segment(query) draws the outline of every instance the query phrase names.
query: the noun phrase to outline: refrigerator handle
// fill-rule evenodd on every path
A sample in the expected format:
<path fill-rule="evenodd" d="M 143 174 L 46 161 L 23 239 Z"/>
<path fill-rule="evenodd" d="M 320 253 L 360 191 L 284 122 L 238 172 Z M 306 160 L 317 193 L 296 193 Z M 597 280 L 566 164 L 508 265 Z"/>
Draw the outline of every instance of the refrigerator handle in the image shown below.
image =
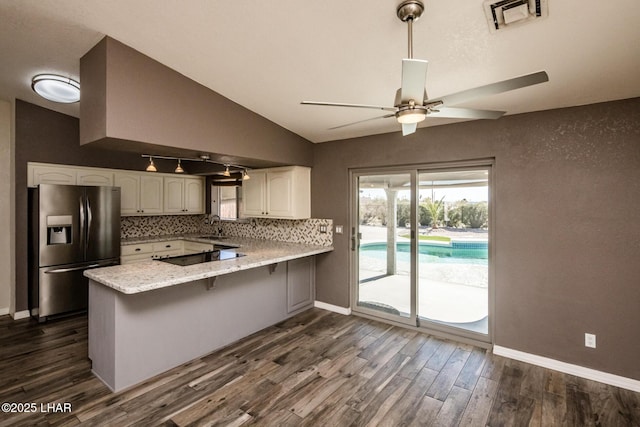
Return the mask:
<path fill-rule="evenodd" d="M 84 270 L 93 268 L 102 267 L 106 266 L 98 263 L 96 264 L 91 264 L 84 266 L 65 268 L 61 268 L 52 270 L 48 270 L 43 273 L 47 274 L 51 274 L 64 273 L 68 272 Z"/>
<path fill-rule="evenodd" d="M 89 244 L 89 241 L 91 234 L 92 217 L 92 213 L 90 201 L 89 197 L 87 196 L 86 204 L 87 210 L 87 220 L 86 225 L 87 223 L 86 238 L 86 245 L 88 248 Z"/>
<path fill-rule="evenodd" d="M 84 199 L 81 196 L 79 199 L 79 228 L 80 244 L 82 248 L 86 247 L 85 246 L 85 233 L 86 235 L 85 228 L 86 224 Z M 83 250 L 83 257 L 85 252 L 84 250 Z"/>

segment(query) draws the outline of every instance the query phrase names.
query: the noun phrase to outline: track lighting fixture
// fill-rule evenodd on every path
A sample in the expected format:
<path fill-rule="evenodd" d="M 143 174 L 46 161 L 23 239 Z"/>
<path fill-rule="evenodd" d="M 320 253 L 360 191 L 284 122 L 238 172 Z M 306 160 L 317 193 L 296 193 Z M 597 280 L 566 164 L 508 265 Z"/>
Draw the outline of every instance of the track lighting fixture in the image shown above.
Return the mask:
<path fill-rule="evenodd" d="M 151 172 L 157 172 L 157 169 L 153 161 L 153 158 L 151 157 L 149 157 L 149 164 L 146 168 L 146 171 Z"/>
<path fill-rule="evenodd" d="M 142 158 L 149 158 L 149 163 L 145 171 L 153 172 L 157 172 L 157 168 L 154 162 L 154 158 L 158 159 L 173 160 L 177 160 L 177 165 L 174 171 L 176 173 L 186 173 L 182 166 L 182 162 L 183 160 L 187 161 L 211 163 L 224 166 L 225 170 L 221 173 L 217 172 L 225 177 L 232 177 L 232 172 L 240 174 L 242 180 L 246 180 L 250 179 L 247 167 L 240 165 L 218 162 L 210 159 L 210 156 L 206 154 L 202 154 L 197 158 L 192 158 L 178 157 L 158 155 L 142 154 Z M 234 168 L 233 172 L 230 168 Z"/>

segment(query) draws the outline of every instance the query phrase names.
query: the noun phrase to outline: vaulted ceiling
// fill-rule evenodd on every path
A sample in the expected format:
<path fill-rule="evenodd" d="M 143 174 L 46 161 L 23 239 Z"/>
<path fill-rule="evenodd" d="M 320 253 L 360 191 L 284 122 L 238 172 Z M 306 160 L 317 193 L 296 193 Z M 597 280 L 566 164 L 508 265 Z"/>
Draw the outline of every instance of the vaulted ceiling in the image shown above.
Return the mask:
<path fill-rule="evenodd" d="M 376 120 L 334 130 L 328 128 L 380 115 L 377 111 L 299 105 L 302 100 L 330 101 L 392 106 L 395 92 L 400 85 L 401 59 L 407 56 L 407 27 L 396 16 L 397 0 L 325 0 L 233 1 L 207 0 L 169 1 L 147 0 L 0 0 L 0 99 L 17 98 L 78 117 L 78 105 L 59 105 L 41 99 L 30 90 L 30 78 L 40 72 L 55 72 L 79 79 L 79 58 L 107 34 L 213 90 L 315 143 L 400 130 L 394 119 Z M 426 12 L 414 25 L 414 57 L 428 60 L 427 89 L 431 98 L 541 70 L 548 71 L 550 82 L 470 102 L 462 106 L 506 111 L 511 114 L 565 107 L 640 96 L 640 1 L 620 0 L 614 2 L 587 2 L 580 0 L 548 0 L 548 17 L 491 33 L 481 0 L 424 0 Z M 419 127 L 449 123 L 453 120 L 430 118 Z"/>

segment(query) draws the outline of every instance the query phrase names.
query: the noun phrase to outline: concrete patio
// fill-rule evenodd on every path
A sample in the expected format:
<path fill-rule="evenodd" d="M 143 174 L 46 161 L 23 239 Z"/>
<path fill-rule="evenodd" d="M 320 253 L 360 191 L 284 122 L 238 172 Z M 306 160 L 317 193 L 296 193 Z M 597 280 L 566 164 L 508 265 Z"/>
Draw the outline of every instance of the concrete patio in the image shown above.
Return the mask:
<path fill-rule="evenodd" d="M 457 327 L 487 333 L 488 299 L 488 269 L 487 265 L 463 264 L 419 263 L 418 316 Z M 364 250 L 360 255 L 359 270 L 360 285 L 359 292 L 359 301 L 373 305 L 377 303 L 392 307 L 401 313 L 410 313 L 410 266 L 408 262 L 397 261 L 395 274 L 388 275 L 385 260 L 367 256 Z M 386 227 L 361 226 L 362 238 L 360 243 L 386 242 Z M 437 235 L 446 235 L 456 240 L 467 241 L 487 240 L 487 233 L 476 232 L 459 232 L 436 229 Z M 400 229 L 397 234 L 401 235 L 409 231 Z M 408 240 L 398 236 L 398 242 Z"/>

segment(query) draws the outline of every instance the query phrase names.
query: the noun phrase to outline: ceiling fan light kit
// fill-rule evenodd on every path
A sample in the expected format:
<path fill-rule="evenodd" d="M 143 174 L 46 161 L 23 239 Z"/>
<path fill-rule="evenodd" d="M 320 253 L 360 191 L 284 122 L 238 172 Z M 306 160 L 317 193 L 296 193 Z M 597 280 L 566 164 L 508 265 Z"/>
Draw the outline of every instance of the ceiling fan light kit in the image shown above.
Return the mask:
<path fill-rule="evenodd" d="M 421 17 L 424 11 L 424 4 L 419 0 L 405 0 L 399 4 L 396 10 L 397 17 L 408 25 L 408 58 L 402 60 L 402 71 L 401 86 L 396 93 L 394 107 L 359 104 L 312 101 L 301 101 L 302 105 L 328 106 L 337 107 L 378 109 L 392 112 L 392 113 L 330 128 L 336 129 L 381 118 L 395 117 L 398 123 L 402 125 L 402 135 L 408 135 L 414 133 L 417 128 L 417 123 L 424 121 L 429 115 L 440 118 L 471 119 L 496 119 L 502 116 L 506 112 L 454 107 L 455 105 L 474 100 L 486 96 L 493 95 L 549 81 L 546 72 L 542 71 L 467 90 L 433 99 L 428 98 L 425 86 L 428 61 L 413 58 L 413 37 L 412 24 Z M 517 20 L 519 15 L 524 14 L 524 8 L 518 9 L 509 12 L 507 7 L 507 20 Z M 521 6 L 530 0 L 504 0 L 495 2 L 500 4 L 520 2 L 517 6 Z M 541 1 L 546 4 L 546 0 L 536 0 L 536 4 Z"/>

